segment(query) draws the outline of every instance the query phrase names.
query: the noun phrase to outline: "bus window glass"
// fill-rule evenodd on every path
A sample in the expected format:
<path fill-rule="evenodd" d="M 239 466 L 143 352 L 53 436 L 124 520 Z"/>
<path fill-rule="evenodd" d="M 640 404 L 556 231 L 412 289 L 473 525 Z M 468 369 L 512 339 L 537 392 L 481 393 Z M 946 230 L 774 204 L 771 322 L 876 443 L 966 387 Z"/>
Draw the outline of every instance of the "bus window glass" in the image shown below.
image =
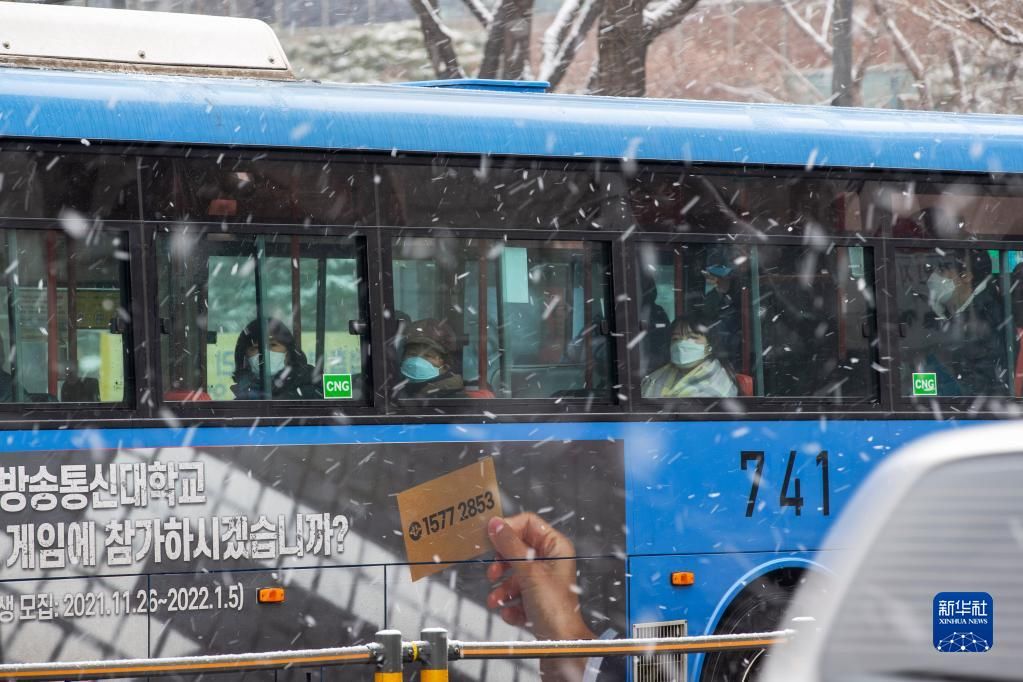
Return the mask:
<path fill-rule="evenodd" d="M 125 220 L 138 218 L 137 163 L 135 156 L 80 151 L 83 147 L 76 142 L 74 151 L 67 151 L 62 144 L 39 149 L 21 147 L 18 151 L 0 151 L 0 218 L 47 218 Z"/>
<path fill-rule="evenodd" d="M 873 365 L 874 314 L 871 251 L 868 247 L 836 247 L 820 249 L 802 246 L 728 244 L 660 244 L 645 242 L 638 247 L 639 334 L 631 340 L 632 360 L 642 378 L 641 395 L 651 399 L 717 398 L 753 396 L 770 397 L 821 397 L 837 399 L 876 399 L 880 388 Z"/>
<path fill-rule="evenodd" d="M 260 153 L 250 157 L 228 157 L 223 154 L 201 155 L 179 158 L 171 156 L 151 159 L 143 174 L 146 217 L 157 220 L 184 219 L 225 222 L 321 225 L 359 225 L 375 223 L 374 199 L 375 183 L 366 165 L 335 161 L 331 157 L 316 155 L 296 155 L 294 159 L 286 160 Z"/>
<path fill-rule="evenodd" d="M 618 227 L 625 230 L 630 223 L 622 208 L 623 189 L 620 171 L 605 168 L 600 162 L 588 163 L 553 164 L 519 159 L 499 160 L 483 157 L 474 162 L 437 157 L 427 163 L 416 160 L 379 167 L 376 177 L 380 179 L 381 193 L 394 193 L 390 198 L 381 199 L 381 224 L 426 227 L 573 229 L 597 230 Z"/>
<path fill-rule="evenodd" d="M 165 400 L 360 400 L 364 394 L 363 366 L 368 340 L 359 257 L 361 246 L 354 237 L 309 237 L 279 234 L 251 235 L 209 233 L 193 228 L 164 232 L 158 239 L 162 365 Z"/>
<path fill-rule="evenodd" d="M 1021 252 L 980 249 L 902 248 L 896 250 L 898 286 L 898 334 L 901 363 L 901 395 L 927 399 L 935 397 L 1019 396 L 1019 372 L 1017 325 L 1021 324 L 1018 290 L 1023 270 Z"/>
<path fill-rule="evenodd" d="M 925 239 L 972 239 L 980 237 L 1018 237 L 1023 234 L 1023 188 L 1018 180 L 1002 183 L 982 183 L 972 179 L 968 181 L 940 183 L 924 182 L 880 183 L 876 190 L 875 204 L 891 222 L 891 235 L 896 238 Z"/>
<path fill-rule="evenodd" d="M 41 230 L 0 230 L 0 258 L 6 273 L 1 292 L 6 305 L 0 306 L 0 402 L 119 403 L 125 399 L 130 366 L 127 360 L 130 317 L 127 304 L 127 243 L 124 233 L 100 230 L 83 224 L 81 233 L 72 236 L 71 231 Z"/>
<path fill-rule="evenodd" d="M 561 241 L 544 242 L 408 237 L 394 240 L 392 264 L 394 299 L 392 318 L 396 335 L 391 340 L 392 387 L 399 398 L 422 399 L 479 397 L 484 398 L 552 399 L 579 397 L 611 398 L 612 353 L 609 249 L 605 243 Z"/>
<path fill-rule="evenodd" d="M 703 232 L 732 234 L 777 235 L 836 233 L 868 233 L 873 227 L 862 219 L 860 207 L 861 183 L 816 177 L 704 173 L 685 168 L 670 170 L 660 167 L 644 167 L 628 181 L 628 203 L 634 220 L 640 229 L 648 231 Z"/>

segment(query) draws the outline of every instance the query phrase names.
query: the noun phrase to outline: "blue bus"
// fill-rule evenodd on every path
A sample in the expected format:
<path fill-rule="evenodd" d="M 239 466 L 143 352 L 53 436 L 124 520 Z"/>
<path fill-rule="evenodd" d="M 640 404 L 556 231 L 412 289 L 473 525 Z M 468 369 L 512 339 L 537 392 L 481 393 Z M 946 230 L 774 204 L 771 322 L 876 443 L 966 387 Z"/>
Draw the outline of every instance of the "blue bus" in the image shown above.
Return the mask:
<path fill-rule="evenodd" d="M 1019 331 L 1023 326 L 1023 119 L 1012 117 L 553 95 L 534 84 L 460 83 L 461 87 L 357 86 L 296 81 L 63 70 L 34 66 L 0 71 L 0 337 L 0 439 L 0 657 L 5 662 L 148 657 L 338 646 L 367 640 L 379 628 L 443 627 L 464 640 L 730 633 L 771 629 L 808 571 L 827 571 L 828 559 L 814 550 L 859 483 L 892 449 L 920 435 L 967 422 L 1017 416 L 1023 380 Z M 633 680 L 746 680 L 758 671 L 763 652 L 633 660 L 623 674 Z M 535 662 L 478 660 L 453 667 L 457 680 L 535 680 Z M 608 679 L 607 663 L 582 661 L 546 671 L 545 679 Z M 343 674 L 326 669 L 260 674 L 310 679 Z"/>

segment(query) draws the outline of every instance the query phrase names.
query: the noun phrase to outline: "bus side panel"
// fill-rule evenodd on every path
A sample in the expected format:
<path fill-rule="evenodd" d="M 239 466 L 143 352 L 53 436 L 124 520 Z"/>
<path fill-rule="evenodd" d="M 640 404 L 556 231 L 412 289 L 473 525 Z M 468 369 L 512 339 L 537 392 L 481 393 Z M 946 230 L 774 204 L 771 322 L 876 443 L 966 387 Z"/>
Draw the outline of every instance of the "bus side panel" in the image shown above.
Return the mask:
<path fill-rule="evenodd" d="M 884 421 L 849 421 L 755 422 L 734 423 L 708 422 L 629 424 L 626 448 L 629 495 L 629 555 L 719 552 L 794 551 L 817 547 L 832 520 L 841 512 L 861 479 L 889 450 Z"/>
<path fill-rule="evenodd" d="M 687 635 L 712 634 L 722 613 L 753 576 L 758 576 L 788 567 L 804 569 L 812 564 L 810 552 L 761 553 L 705 554 L 678 556 L 634 557 L 629 560 L 629 570 L 632 577 L 630 585 L 630 622 L 633 627 L 651 623 L 683 621 Z M 686 663 L 687 680 L 698 681 L 703 655 L 688 655 Z M 670 574 L 677 571 L 686 571 L 694 573 L 693 585 L 679 587 L 671 585 Z"/>
<path fill-rule="evenodd" d="M 93 658 L 191 655 L 343 645 L 367 641 L 377 629 L 394 624 L 412 638 L 421 627 L 444 627 L 467 639 L 519 639 L 532 636 L 525 628 L 508 626 L 485 604 L 491 587 L 485 571 L 494 554 L 478 517 L 486 511 L 476 500 L 482 489 L 445 482 L 458 471 L 490 469 L 503 515 L 537 512 L 571 541 L 578 567 L 579 598 L 584 620 L 593 633 L 624 629 L 626 620 L 624 444 L 599 429 L 560 430 L 529 425 L 516 429 L 436 427 L 163 430 L 14 434 L 2 467 L 0 558 L 5 564 L 0 595 L 22 592 L 56 594 L 61 584 L 72 594 L 72 610 L 53 624 L 40 622 L 28 601 L 10 598 L 11 614 L 0 622 L 5 662 Z M 413 571 L 408 564 L 415 541 L 412 528 L 434 505 L 403 523 L 398 495 L 423 486 L 450 528 L 448 548 L 468 550 L 457 556 L 435 554 Z M 257 592 L 262 587 L 285 587 L 284 604 L 257 604 Z M 469 666 L 457 679 L 481 679 L 493 670 Z M 519 440 L 477 440 L 480 436 L 517 435 Z M 93 642 L 91 648 L 58 642 Z"/>

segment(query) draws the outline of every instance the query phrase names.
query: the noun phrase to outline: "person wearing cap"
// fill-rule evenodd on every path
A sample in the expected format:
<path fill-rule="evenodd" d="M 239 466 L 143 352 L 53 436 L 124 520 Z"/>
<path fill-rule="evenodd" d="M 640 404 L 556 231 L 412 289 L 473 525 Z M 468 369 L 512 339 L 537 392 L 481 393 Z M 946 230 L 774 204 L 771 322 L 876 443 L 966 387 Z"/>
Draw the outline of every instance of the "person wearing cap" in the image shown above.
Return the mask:
<path fill-rule="evenodd" d="M 739 309 L 733 294 L 733 267 L 722 259 L 709 259 L 708 264 L 703 273 L 710 288 L 704 299 L 699 321 L 707 330 L 718 359 L 727 362 L 733 369 L 741 365 L 741 337 Z"/>
<path fill-rule="evenodd" d="M 467 398 L 463 377 L 451 370 L 450 357 L 458 345 L 454 333 L 446 322 L 428 318 L 413 322 L 407 328 L 399 370 L 401 375 L 397 388 L 400 398 L 415 399 Z"/>

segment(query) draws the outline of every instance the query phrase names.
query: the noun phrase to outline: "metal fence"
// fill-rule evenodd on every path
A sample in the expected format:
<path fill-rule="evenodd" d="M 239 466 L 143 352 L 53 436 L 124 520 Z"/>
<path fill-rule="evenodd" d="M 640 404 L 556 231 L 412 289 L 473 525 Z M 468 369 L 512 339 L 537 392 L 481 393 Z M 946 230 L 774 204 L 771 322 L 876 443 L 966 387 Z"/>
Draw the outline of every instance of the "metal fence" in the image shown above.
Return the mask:
<path fill-rule="evenodd" d="M 54 663 L 0 664 L 0 680 L 92 680 L 128 677 L 202 674 L 310 667 L 320 667 L 359 664 L 376 666 L 375 682 L 400 682 L 407 663 L 418 666 L 421 682 L 447 682 L 450 661 L 481 659 L 537 659 L 578 657 L 651 656 L 766 648 L 788 641 L 797 631 L 790 629 L 750 634 L 641 639 L 505 642 L 477 642 L 449 640 L 447 630 L 431 627 L 422 631 L 420 640 L 405 641 L 398 630 L 378 631 L 374 642 L 356 646 L 322 649 L 188 657 Z"/>

